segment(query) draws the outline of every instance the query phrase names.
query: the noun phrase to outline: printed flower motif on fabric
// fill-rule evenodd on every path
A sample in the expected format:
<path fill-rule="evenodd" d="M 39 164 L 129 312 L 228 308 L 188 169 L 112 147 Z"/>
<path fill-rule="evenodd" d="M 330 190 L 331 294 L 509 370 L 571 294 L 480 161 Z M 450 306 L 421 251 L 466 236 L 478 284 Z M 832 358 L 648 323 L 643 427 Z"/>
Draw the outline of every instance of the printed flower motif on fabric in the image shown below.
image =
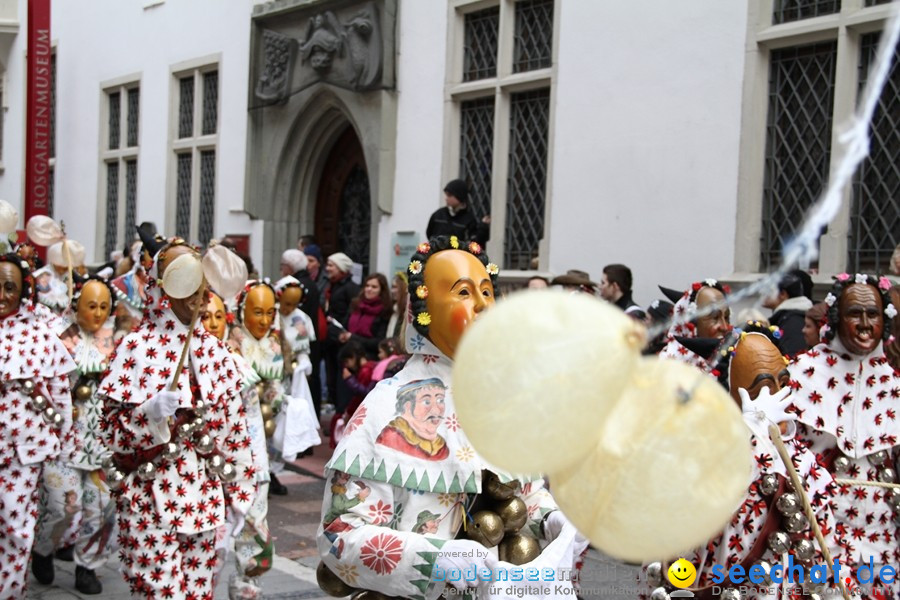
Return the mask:
<path fill-rule="evenodd" d="M 457 431 L 460 426 L 459 422 L 455 413 L 452 413 L 446 420 L 446 425 L 449 430 L 453 432 Z"/>
<path fill-rule="evenodd" d="M 358 570 L 355 565 L 350 565 L 343 563 L 337 564 L 337 573 L 338 577 L 352 586 L 356 586 L 356 581 L 359 576 Z"/>
<path fill-rule="evenodd" d="M 368 512 L 372 519 L 372 525 L 381 525 L 390 521 L 393 514 L 392 507 L 391 505 L 386 503 L 379 499 L 377 503 L 368 507 Z"/>
<path fill-rule="evenodd" d="M 435 355 L 427 354 L 423 356 L 423 361 L 427 364 L 433 364 L 437 362 L 439 357 Z"/>
<path fill-rule="evenodd" d="M 402 558 L 403 542 L 398 538 L 389 534 L 379 534 L 370 539 L 365 543 L 360 552 L 360 558 L 364 566 L 380 575 L 391 574 Z"/>
<path fill-rule="evenodd" d="M 462 462 L 468 462 L 474 458 L 474 450 L 470 446 L 466 446 L 457 450 L 456 455 L 457 459 Z"/>
<path fill-rule="evenodd" d="M 439 493 L 438 496 L 438 501 L 440 505 L 444 507 L 448 507 L 452 506 L 458 502 L 460 498 L 461 494 L 449 493 Z"/>
<path fill-rule="evenodd" d="M 346 426 L 344 430 L 344 436 L 348 435 L 358 428 L 363 422 L 367 414 L 367 406 L 361 405 L 354 413 L 350 421 Z"/>
<path fill-rule="evenodd" d="M 417 335 L 412 336 L 409 343 L 411 349 L 415 351 L 420 350 L 424 347 L 424 338 L 419 334 L 415 334 Z"/>

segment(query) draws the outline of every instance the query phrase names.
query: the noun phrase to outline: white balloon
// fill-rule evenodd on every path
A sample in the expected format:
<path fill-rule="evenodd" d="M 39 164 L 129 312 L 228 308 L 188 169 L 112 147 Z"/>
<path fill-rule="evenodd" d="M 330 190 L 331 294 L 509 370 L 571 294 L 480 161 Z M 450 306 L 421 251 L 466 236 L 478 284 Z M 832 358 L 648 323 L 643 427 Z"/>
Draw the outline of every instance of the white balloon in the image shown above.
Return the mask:
<path fill-rule="evenodd" d="M 247 282 L 248 274 L 246 264 L 234 253 L 224 246 L 217 245 L 209 248 L 206 252 L 202 260 L 204 274 L 211 288 L 223 298 L 232 299 L 241 291 Z"/>
<path fill-rule="evenodd" d="M 638 358 L 644 338 L 643 327 L 613 306 L 587 295 L 537 290 L 518 292 L 481 315 L 465 334 L 455 354 L 453 374 L 453 395 L 460 423 L 477 451 L 490 462 L 510 472 L 535 474 L 559 469 L 575 463 L 595 445 L 599 424 L 618 399 Z"/>
<path fill-rule="evenodd" d="M 30 218 L 26 226 L 26 231 L 29 238 L 36 244 L 40 246 L 49 246 L 63 240 L 64 234 L 61 228 L 54 220 L 47 216 L 43 215 L 36 215 Z"/>
<path fill-rule="evenodd" d="M 198 257 L 192 253 L 178 255 L 165 269 L 162 280 L 162 288 L 169 297 L 178 299 L 187 298 L 196 292 L 203 283 L 204 277 L 202 265 Z"/>
<path fill-rule="evenodd" d="M 0 234 L 4 237 L 16 230 L 18 222 L 18 212 L 11 204 L 4 200 L 0 200 Z"/>
<path fill-rule="evenodd" d="M 555 500 L 576 527 L 604 552 L 619 559 L 636 562 L 677 557 L 711 539 L 731 519 L 750 483 L 752 456 L 748 433 L 739 408 L 727 392 L 712 378 L 693 367 L 667 359 L 646 358 L 636 367 L 634 379 L 613 411 L 600 423 L 591 414 L 579 416 L 596 424 L 600 438 L 593 451 L 572 467 L 549 475 Z"/>

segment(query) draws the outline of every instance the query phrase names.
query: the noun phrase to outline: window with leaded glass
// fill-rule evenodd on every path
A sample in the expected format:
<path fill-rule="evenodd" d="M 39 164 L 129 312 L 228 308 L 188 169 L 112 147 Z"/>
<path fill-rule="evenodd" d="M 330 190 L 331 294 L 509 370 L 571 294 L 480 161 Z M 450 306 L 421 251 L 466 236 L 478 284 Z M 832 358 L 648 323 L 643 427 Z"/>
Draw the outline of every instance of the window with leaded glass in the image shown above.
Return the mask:
<path fill-rule="evenodd" d="M 497 75 L 498 34 L 499 28 L 499 7 L 494 7 L 465 15 L 465 40 L 463 62 L 463 81 L 469 81 L 493 77 Z"/>
<path fill-rule="evenodd" d="M 515 27 L 513 53 L 513 72 L 519 72 L 550 67 L 552 60 L 553 0 L 521 0 L 515 4 Z"/>
<path fill-rule="evenodd" d="M 831 151 L 831 135 L 835 74 L 836 44 L 832 42 L 816 44 L 772 51 L 770 63 L 769 97 L 762 220 L 761 267 L 764 271 L 777 264 L 784 244 L 792 238 L 807 210 L 824 189 L 828 177 Z"/>
<path fill-rule="evenodd" d="M 888 272 L 892 253 L 900 242 L 900 118 L 900 49 L 895 48 L 892 67 L 880 97 L 870 128 L 870 151 L 855 176 L 853 188 L 853 201 L 850 218 L 849 268 L 855 271 Z M 880 33 L 872 33 L 862 37 L 860 46 L 859 77 L 860 94 L 868 82 L 870 72 L 876 56 Z"/>
<path fill-rule="evenodd" d="M 530 270 L 543 242 L 547 197 L 547 178 L 550 102 L 555 76 L 553 48 L 554 17 L 559 11 L 559 0 L 504 0 L 486 8 L 483 2 L 458 0 L 451 9 L 459 15 L 450 19 L 452 40 L 459 53 L 454 62 L 463 66 L 453 70 L 460 79 L 447 85 L 456 111 L 453 126 L 459 126 L 458 167 L 445 174 L 447 179 L 462 178 L 469 186 L 469 209 L 478 220 L 491 215 L 491 243 L 499 248 L 492 251 L 502 259 L 504 269 Z"/>
<path fill-rule="evenodd" d="M 106 209 L 104 213 L 104 260 L 108 259 L 110 251 L 126 248 L 136 237 L 135 223 L 137 219 L 137 186 L 140 104 L 140 88 L 137 82 L 130 81 L 107 86 L 105 90 L 104 114 L 101 122 L 105 127 L 100 159 L 105 164 L 103 188 L 105 192 L 103 199 Z"/>
<path fill-rule="evenodd" d="M 774 0 L 773 7 L 773 24 L 779 24 L 831 14 L 839 13 L 841 9 L 841 4 L 840 0 Z"/>
<path fill-rule="evenodd" d="M 216 163 L 219 109 L 219 85 L 220 73 L 216 65 L 205 65 L 185 71 L 173 73 L 173 93 L 177 112 L 173 116 L 173 140 L 171 146 L 175 177 L 172 190 L 174 217 L 169 224 L 175 228 L 177 236 L 205 246 L 215 235 Z"/>

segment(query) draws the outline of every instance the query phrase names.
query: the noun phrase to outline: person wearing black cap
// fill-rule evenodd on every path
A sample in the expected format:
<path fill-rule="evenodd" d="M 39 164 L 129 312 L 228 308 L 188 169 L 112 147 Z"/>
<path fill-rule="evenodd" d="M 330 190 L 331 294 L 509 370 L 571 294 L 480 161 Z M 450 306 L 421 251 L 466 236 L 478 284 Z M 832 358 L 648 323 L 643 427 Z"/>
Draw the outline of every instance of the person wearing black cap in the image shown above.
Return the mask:
<path fill-rule="evenodd" d="M 780 341 L 780 348 L 783 353 L 789 356 L 794 356 L 808 349 L 803 330 L 806 312 L 813 306 L 812 301 L 806 296 L 803 275 L 809 276 L 804 272 L 796 269 L 786 273 L 779 282 L 777 293 L 764 299 L 763 307 L 774 310 L 769 322 L 782 330 L 782 337 Z"/>
<path fill-rule="evenodd" d="M 489 227 L 490 221 L 490 215 L 486 215 L 479 221 L 469 210 L 467 205 L 469 192 L 467 184 L 462 179 L 453 179 L 444 188 L 446 206 L 439 209 L 431 215 L 426 231 L 426 237 L 430 239 L 437 235 L 456 236 L 461 240 L 474 241 L 484 246 L 488 240 L 490 235 Z"/>

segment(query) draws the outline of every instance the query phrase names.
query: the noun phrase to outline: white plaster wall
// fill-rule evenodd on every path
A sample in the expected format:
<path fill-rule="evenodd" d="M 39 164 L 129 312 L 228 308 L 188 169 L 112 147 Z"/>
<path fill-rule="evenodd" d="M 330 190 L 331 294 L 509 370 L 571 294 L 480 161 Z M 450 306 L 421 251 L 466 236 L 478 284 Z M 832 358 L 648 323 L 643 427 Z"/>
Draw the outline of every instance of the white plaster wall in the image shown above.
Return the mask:
<path fill-rule="evenodd" d="M 673 3 L 669 0 L 633 0 L 629 2 L 561 2 L 551 199 L 549 264 L 551 272 L 560 273 L 572 268 L 587 270 L 599 282 L 603 265 L 623 261 L 634 271 L 636 301 L 644 306 L 660 296 L 656 283 L 685 289 L 691 281 L 706 277 L 721 277 L 732 272 L 738 169 L 738 151 L 747 10 L 745 0 L 695 0 Z"/>
<path fill-rule="evenodd" d="M 215 235 L 253 232 L 254 261 L 259 262 L 262 252 L 261 227 L 252 225 L 248 217 L 228 211 L 242 206 L 246 150 L 248 53 L 253 0 L 192 0 L 188 2 L 168 0 L 145 9 L 145 0 L 93 0 L 89 2 L 54 2 L 52 30 L 57 46 L 57 134 L 56 216 L 66 222 L 70 235 L 86 244 L 88 257 L 101 260 L 103 232 L 97 232 L 106 178 L 99 168 L 100 128 L 102 82 L 135 74 L 141 81 L 137 221 L 152 220 L 163 230 L 167 212 L 175 209 L 167 204 L 174 181 L 168 171 L 169 151 L 171 71 L 176 64 L 208 56 L 219 61 L 219 137 L 217 158 Z"/>
<path fill-rule="evenodd" d="M 26 107 L 26 82 L 25 57 L 27 46 L 27 0 L 18 0 L 17 13 L 19 24 L 19 33 L 9 41 L 9 52 L 6 61 L 6 87 L 4 91 L 4 104 L 8 107 L 4 109 L 2 138 L 3 150 L 3 171 L 0 175 L 0 198 L 7 201 L 19 210 L 20 218 L 20 228 L 24 228 L 24 191 L 23 182 L 24 160 L 24 126 Z"/>
<path fill-rule="evenodd" d="M 382 219 L 379 228 L 379 243 L 375 269 L 386 274 L 390 265 L 391 235 L 397 231 L 419 231 L 423 236 L 431 213 L 443 204 L 441 169 L 445 148 L 443 141 L 444 113 L 444 91 L 447 31 L 447 6 L 442 2 L 401 0 L 399 4 L 397 48 L 397 73 L 398 107 L 396 149 L 396 172 L 394 181 L 393 214 Z"/>

